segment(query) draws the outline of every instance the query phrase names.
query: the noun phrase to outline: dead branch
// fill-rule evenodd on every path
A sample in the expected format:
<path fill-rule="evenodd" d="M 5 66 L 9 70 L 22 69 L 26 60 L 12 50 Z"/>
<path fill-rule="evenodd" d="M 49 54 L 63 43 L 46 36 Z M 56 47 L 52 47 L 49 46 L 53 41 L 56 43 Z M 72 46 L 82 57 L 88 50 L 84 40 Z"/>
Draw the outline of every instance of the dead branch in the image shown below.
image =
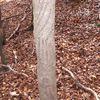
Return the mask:
<path fill-rule="evenodd" d="M 26 17 L 26 15 L 25 13 L 23 17 L 20 22 L 20 24 L 19 22 L 16 28 L 12 34 L 5 40 L 8 41 L 17 33 L 20 28 L 21 24 L 21 22 L 23 22 Z"/>
<path fill-rule="evenodd" d="M 20 14 L 14 15 L 13 15 L 6 18 L 3 18 L 2 21 L 3 21 L 16 17 L 23 15 L 23 13 Z"/>
<path fill-rule="evenodd" d="M 19 29 L 21 25 L 19 23 L 16 28 L 12 34 L 5 40 L 8 41 L 15 35 L 13 34 L 16 34 Z"/>
<path fill-rule="evenodd" d="M 11 65 L 8 65 L 0 64 L 0 66 L 5 67 L 10 70 L 6 71 L 9 72 L 13 72 L 14 74 L 23 75 L 23 76 L 28 77 L 28 75 L 24 73 L 19 72 L 13 69 Z M 4 72 L 0 73 L 1 74 Z M 6 73 L 5 71 L 4 73 Z"/>
<path fill-rule="evenodd" d="M 14 62 L 17 63 L 17 58 L 18 58 L 15 50 L 13 50 L 14 58 Z"/>
<path fill-rule="evenodd" d="M 90 88 L 83 85 L 79 82 L 75 76 L 71 71 L 64 67 L 61 68 L 68 73 L 72 78 L 75 82 L 76 85 L 80 88 L 87 92 L 91 93 L 95 98 L 95 100 L 100 100 L 98 97 L 97 93 L 93 90 Z"/>
<path fill-rule="evenodd" d="M 13 15 L 6 18 L 3 18 L 2 21 L 3 21 L 16 17 L 20 16 L 24 14 L 25 14 L 25 12 L 31 13 L 31 10 L 26 10 L 26 11 L 19 14 Z"/>

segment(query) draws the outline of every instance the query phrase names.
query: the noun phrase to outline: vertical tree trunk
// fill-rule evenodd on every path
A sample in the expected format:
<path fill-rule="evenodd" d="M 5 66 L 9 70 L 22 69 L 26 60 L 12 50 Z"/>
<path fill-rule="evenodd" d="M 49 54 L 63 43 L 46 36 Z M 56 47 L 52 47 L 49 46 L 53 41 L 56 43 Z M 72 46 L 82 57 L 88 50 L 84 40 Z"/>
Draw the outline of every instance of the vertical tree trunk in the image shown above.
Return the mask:
<path fill-rule="evenodd" d="M 55 52 L 55 47 L 54 34 L 54 30 L 55 14 L 55 0 L 33 0 L 34 18 L 34 33 L 36 46 L 36 50 L 38 63 L 37 72 L 38 76 L 38 80 L 40 96 L 40 100 L 57 100 L 56 83 L 55 65 L 56 61 Z"/>
<path fill-rule="evenodd" d="M 1 63 L 6 65 L 7 64 L 5 58 L 5 57 L 2 50 L 3 49 L 3 45 L 5 41 L 4 37 L 5 39 L 4 35 L 4 31 L 3 33 L 4 30 L 3 27 L 4 29 L 3 22 L 1 19 L 2 14 L 1 11 L 1 5 L 0 7 L 0 51 Z"/>

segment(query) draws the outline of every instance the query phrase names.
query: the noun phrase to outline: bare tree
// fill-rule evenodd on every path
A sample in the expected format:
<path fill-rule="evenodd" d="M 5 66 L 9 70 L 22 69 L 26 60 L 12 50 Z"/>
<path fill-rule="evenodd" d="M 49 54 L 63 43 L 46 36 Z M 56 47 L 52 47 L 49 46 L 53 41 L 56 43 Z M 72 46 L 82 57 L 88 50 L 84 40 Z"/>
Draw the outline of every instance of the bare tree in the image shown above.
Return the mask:
<path fill-rule="evenodd" d="M 33 2 L 34 22 L 33 20 L 34 24 L 34 33 L 36 46 L 36 50 L 38 63 L 37 69 L 38 79 L 39 88 L 40 96 L 40 100 L 57 100 L 57 96 L 56 81 L 55 66 L 56 60 L 55 53 L 55 49 L 54 32 L 55 15 L 55 0 L 32 0 Z"/>

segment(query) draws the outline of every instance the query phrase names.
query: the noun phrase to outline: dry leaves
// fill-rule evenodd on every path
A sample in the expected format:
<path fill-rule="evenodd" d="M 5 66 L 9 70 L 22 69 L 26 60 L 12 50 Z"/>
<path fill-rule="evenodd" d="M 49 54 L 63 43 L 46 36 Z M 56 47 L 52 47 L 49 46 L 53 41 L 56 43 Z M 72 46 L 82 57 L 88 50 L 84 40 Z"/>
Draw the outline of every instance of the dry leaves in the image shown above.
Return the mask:
<path fill-rule="evenodd" d="M 96 26 L 97 25 L 95 24 L 99 22 L 98 17 L 98 0 L 80 0 L 77 2 L 74 0 L 62 0 L 56 0 L 56 20 L 55 31 L 56 31 L 55 38 L 56 42 L 57 64 L 57 80 L 58 96 L 58 100 L 85 100 L 85 98 L 88 100 L 93 100 L 93 98 L 89 95 L 83 91 L 76 87 L 73 81 L 70 77 L 66 75 L 66 73 L 62 71 L 62 66 L 67 67 L 65 68 L 71 69 L 76 76 L 81 82 L 83 84 L 95 90 L 99 97 L 100 91 L 100 38 L 100 28 Z M 0 100 L 10 100 L 14 98 L 13 94 L 14 95 L 17 95 L 15 100 L 39 100 L 39 95 L 37 82 L 36 69 L 37 61 L 35 52 L 33 52 L 33 47 L 35 48 L 32 40 L 33 38 L 33 33 L 31 32 L 20 32 L 16 34 L 5 44 L 4 48 L 4 52 L 6 56 L 6 58 L 9 64 L 14 64 L 14 69 L 15 69 L 19 72 L 21 72 L 26 73 L 29 77 L 27 78 L 21 75 L 15 75 L 12 73 L 8 73 L 0 75 Z M 32 9 L 31 4 L 32 4 L 31 0 L 14 0 L 9 2 L 2 6 L 2 19 L 3 19 L 12 15 L 15 15 L 20 14 L 27 10 L 26 14 L 28 15 L 27 17 L 21 24 L 20 30 L 21 30 L 25 29 L 29 24 L 30 26 L 32 16 L 31 15 Z M 6 23 L 5 31 L 6 37 L 7 38 L 11 35 L 16 28 L 19 22 L 23 17 L 23 15 L 13 18 L 9 19 Z M 16 62 L 15 60 L 15 55 L 13 51 L 14 50 L 16 50 L 17 60 Z"/>

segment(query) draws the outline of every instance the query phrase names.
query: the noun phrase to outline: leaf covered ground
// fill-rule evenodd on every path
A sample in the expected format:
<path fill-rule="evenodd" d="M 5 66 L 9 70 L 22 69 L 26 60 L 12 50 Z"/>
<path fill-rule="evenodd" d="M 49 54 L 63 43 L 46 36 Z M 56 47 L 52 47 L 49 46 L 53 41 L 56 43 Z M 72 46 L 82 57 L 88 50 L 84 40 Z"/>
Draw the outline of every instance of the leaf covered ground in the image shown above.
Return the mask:
<path fill-rule="evenodd" d="M 56 69 L 57 67 L 56 73 L 57 71 L 57 86 L 58 100 L 94 100 L 93 96 L 77 87 L 74 82 L 71 78 L 62 68 L 63 67 L 67 68 L 73 72 L 80 82 L 88 87 L 92 88 L 98 95 L 100 99 L 100 27 L 96 24 L 100 23 L 100 19 L 98 14 L 100 9 L 99 6 L 99 0 L 68 0 L 70 1 L 64 0 L 56 0 L 56 19 L 55 32 L 56 48 L 57 64 Z M 19 23 L 21 23 L 21 26 L 18 32 L 12 36 L 13 37 L 8 40 L 4 46 L 3 50 L 7 60 L 8 64 L 12 65 L 13 69 L 14 69 L 20 73 L 24 73 L 28 75 L 28 78 L 23 75 L 15 74 L 11 72 L 7 73 L 0 74 L 0 100 L 39 100 L 39 98 L 36 67 L 37 63 L 37 59 L 36 58 L 34 42 L 33 37 L 34 39 L 34 34 L 30 31 L 22 31 L 25 29 L 31 24 L 32 16 L 32 4 L 31 0 L 15 0 L 3 3 L 1 8 L 2 14 L 2 19 L 6 18 L 10 16 L 21 14 L 20 16 L 13 17 L 5 21 L 5 25 L 4 32 L 7 40 L 9 37 L 14 31 Z M 24 15 L 24 11 L 26 13 L 26 17 L 22 22 L 20 22 Z M 15 62 L 15 52 L 17 56 L 17 62 Z"/>

